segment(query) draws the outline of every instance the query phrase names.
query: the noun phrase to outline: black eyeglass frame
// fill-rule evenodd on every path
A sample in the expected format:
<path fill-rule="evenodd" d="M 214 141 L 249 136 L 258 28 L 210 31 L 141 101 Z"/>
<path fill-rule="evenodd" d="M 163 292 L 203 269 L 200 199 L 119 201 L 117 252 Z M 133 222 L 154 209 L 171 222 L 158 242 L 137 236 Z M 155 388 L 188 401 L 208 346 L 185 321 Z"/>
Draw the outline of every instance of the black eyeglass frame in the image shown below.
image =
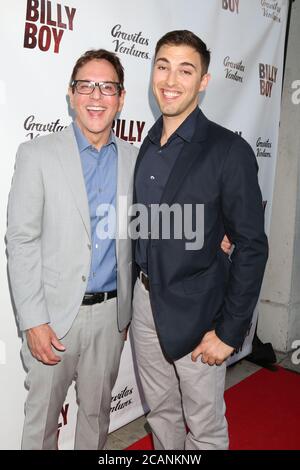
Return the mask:
<path fill-rule="evenodd" d="M 96 82 L 88 80 L 74 80 L 71 82 L 71 86 L 74 92 L 74 88 L 79 94 L 88 95 L 92 94 L 97 86 L 98 86 L 100 93 L 105 96 L 114 96 L 120 93 L 123 88 L 123 86 L 118 82 L 110 81 Z M 102 92 L 101 85 L 112 84 L 117 86 L 117 90 L 115 93 L 111 94 L 107 94 Z M 79 83 L 83 83 L 82 82 L 86 83 L 90 83 L 89 84 L 91 90 L 90 93 L 83 93 L 79 91 L 78 90 L 76 85 Z"/>

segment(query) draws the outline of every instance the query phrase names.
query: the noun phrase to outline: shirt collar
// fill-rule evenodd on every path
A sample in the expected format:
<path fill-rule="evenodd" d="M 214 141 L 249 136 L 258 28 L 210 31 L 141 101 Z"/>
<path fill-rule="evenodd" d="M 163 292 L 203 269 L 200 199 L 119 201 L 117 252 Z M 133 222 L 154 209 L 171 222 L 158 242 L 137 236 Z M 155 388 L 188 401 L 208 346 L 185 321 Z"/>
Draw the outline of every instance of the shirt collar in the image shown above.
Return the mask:
<path fill-rule="evenodd" d="M 175 132 L 180 137 L 185 140 L 189 142 L 191 142 L 193 136 L 195 131 L 197 119 L 200 111 L 198 105 L 189 115 L 185 120 L 178 128 Z"/>
<path fill-rule="evenodd" d="M 183 122 L 176 130 L 169 139 L 173 136 L 176 135 L 187 142 L 191 141 L 194 134 L 197 120 L 200 110 L 198 105 L 187 117 Z M 162 132 L 163 124 L 163 120 L 162 115 L 148 132 L 148 136 L 153 143 L 160 145 L 160 141 Z"/>
<path fill-rule="evenodd" d="M 74 132 L 78 147 L 80 153 L 89 148 L 95 148 L 89 142 L 82 132 L 81 130 L 75 121 L 72 122 Z M 111 130 L 110 135 L 107 144 L 104 145 L 109 147 L 112 143 L 116 150 L 117 147 L 116 144 L 116 141 L 114 133 Z"/>

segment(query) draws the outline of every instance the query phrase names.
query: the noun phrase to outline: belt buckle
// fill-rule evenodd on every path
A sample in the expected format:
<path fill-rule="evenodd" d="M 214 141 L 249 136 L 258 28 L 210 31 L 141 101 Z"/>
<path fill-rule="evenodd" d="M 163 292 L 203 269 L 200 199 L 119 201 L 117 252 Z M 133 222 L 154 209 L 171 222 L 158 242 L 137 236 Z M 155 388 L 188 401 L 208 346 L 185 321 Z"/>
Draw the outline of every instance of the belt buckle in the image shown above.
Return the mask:
<path fill-rule="evenodd" d="M 84 298 L 89 299 L 89 300 L 93 298 L 94 296 L 94 294 L 90 293 L 86 293 L 85 295 L 84 293 Z"/>
<path fill-rule="evenodd" d="M 107 300 L 108 294 L 107 292 L 103 293 L 86 293 L 84 296 L 83 301 L 85 301 L 88 303 L 85 305 L 93 305 L 97 303 L 102 303 L 102 302 Z"/>

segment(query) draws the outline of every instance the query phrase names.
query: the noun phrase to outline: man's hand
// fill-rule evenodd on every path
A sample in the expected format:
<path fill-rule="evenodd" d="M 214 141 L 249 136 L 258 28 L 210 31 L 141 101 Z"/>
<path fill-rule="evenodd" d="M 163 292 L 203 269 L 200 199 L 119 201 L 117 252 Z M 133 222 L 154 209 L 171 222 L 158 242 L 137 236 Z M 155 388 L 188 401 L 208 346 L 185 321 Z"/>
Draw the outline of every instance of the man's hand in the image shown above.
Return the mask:
<path fill-rule="evenodd" d="M 192 353 L 191 358 L 195 363 L 200 354 L 202 362 L 211 365 L 221 365 L 231 354 L 234 350 L 234 348 L 226 344 L 219 339 L 216 334 L 214 330 L 213 330 L 206 333 L 199 344 Z"/>
<path fill-rule="evenodd" d="M 221 248 L 225 253 L 229 255 L 231 251 L 232 245 L 232 243 L 231 243 L 226 235 L 224 235 L 224 237 L 221 243 Z"/>
<path fill-rule="evenodd" d="M 36 327 L 31 328 L 26 331 L 27 341 L 30 350 L 32 355 L 38 360 L 48 365 L 54 365 L 61 361 L 61 358 L 54 353 L 52 347 L 53 346 L 60 351 L 64 351 L 65 347 L 60 342 L 51 327 L 47 324 L 43 324 Z"/>

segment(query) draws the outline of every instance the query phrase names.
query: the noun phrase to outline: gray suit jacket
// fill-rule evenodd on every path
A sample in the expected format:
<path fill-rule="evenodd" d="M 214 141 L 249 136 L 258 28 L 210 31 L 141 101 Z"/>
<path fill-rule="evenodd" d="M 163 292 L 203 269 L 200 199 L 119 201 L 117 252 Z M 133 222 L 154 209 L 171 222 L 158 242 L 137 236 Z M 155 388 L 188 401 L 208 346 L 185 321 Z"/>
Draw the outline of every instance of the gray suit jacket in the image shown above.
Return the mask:
<path fill-rule="evenodd" d="M 7 246 L 9 275 L 20 328 L 24 330 L 45 323 L 49 323 L 59 338 L 63 337 L 69 330 L 79 310 L 87 286 L 91 259 L 91 241 L 89 208 L 79 153 L 72 125 L 61 132 L 47 135 L 32 141 L 21 144 L 18 150 L 14 175 L 9 198 L 8 211 Z M 117 138 L 118 158 L 117 199 L 117 235 L 116 243 L 117 263 L 118 325 L 120 331 L 126 327 L 131 317 L 132 273 L 131 239 L 120 238 L 120 232 L 126 233 L 128 217 L 125 201 L 129 206 L 132 202 L 133 184 L 133 171 L 138 150 L 129 144 Z"/>

